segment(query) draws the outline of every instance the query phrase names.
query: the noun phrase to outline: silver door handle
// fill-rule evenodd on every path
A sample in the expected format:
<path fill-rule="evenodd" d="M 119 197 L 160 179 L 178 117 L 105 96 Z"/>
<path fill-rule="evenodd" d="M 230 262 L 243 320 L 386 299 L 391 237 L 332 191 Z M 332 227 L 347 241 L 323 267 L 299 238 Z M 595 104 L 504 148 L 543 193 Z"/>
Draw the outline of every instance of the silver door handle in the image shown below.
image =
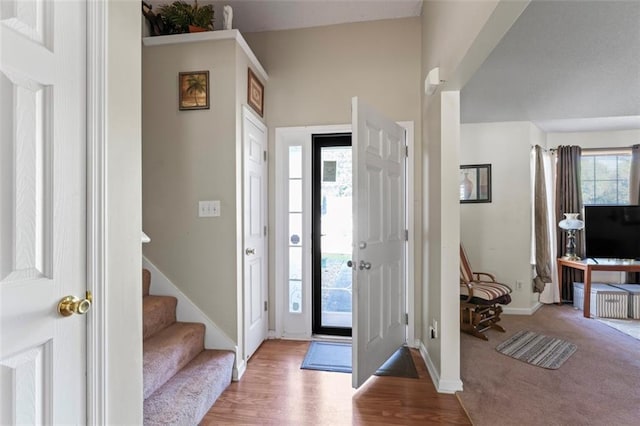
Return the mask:
<path fill-rule="evenodd" d="M 370 270 L 371 268 L 371 263 L 361 260 L 359 265 L 359 269 L 362 270 L 367 269 L 365 270 Z"/>
<path fill-rule="evenodd" d="M 253 248 L 248 248 L 245 250 L 245 254 L 247 255 L 251 255 L 255 254 L 255 249 Z"/>

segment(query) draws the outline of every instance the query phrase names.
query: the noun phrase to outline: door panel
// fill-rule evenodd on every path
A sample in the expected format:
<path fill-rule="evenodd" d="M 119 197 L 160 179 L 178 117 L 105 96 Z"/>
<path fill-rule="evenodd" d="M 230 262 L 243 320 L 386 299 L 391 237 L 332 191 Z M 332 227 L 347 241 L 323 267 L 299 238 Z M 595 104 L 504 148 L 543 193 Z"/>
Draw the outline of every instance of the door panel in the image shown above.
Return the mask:
<path fill-rule="evenodd" d="M 268 298 L 267 279 L 267 246 L 266 235 L 267 213 L 267 165 L 266 161 L 267 141 L 266 126 L 245 108 L 243 112 L 243 134 L 244 178 L 243 191 L 244 195 L 243 218 L 244 239 L 243 244 L 244 270 L 244 283 L 245 359 L 249 358 L 266 338 L 268 323 L 268 315 L 266 304 Z"/>
<path fill-rule="evenodd" d="M 85 69 L 86 15 L 84 2 L 55 2 L 30 0 L 0 3 L 0 208 L 0 395 L 0 424 L 86 424 L 86 317 L 78 315 L 62 317 L 56 311 L 58 301 L 69 294 L 83 299 L 86 289 L 86 186 L 85 163 L 86 136 Z"/>
<path fill-rule="evenodd" d="M 406 145 L 404 129 L 354 97 L 352 103 L 353 125 L 353 192 L 354 236 L 353 240 L 354 284 L 353 366 L 352 383 L 355 388 L 363 384 L 405 341 L 405 325 L 403 319 L 405 311 L 406 245 L 404 234 L 406 227 L 406 194 L 405 189 Z"/>

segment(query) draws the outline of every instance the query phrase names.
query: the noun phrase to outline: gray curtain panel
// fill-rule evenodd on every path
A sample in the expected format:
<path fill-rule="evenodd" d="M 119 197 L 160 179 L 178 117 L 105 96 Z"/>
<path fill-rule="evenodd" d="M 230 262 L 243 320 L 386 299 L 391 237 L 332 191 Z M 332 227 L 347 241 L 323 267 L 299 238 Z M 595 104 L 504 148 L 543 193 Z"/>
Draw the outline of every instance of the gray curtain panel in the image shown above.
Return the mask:
<path fill-rule="evenodd" d="M 582 209 L 583 205 L 582 200 L 580 171 L 581 149 L 579 146 L 559 146 L 557 150 L 557 176 L 555 200 L 556 200 L 556 217 L 559 221 L 564 217 L 564 213 L 582 213 Z M 563 268 L 561 300 L 568 302 L 573 302 L 573 282 L 583 282 L 583 272 L 570 268 Z M 563 255 L 566 251 L 567 233 L 557 226 L 557 251 L 559 256 Z M 576 254 L 582 258 L 584 255 L 584 241 L 582 231 L 576 231 Z"/>
<path fill-rule="evenodd" d="M 534 188 L 534 219 L 536 276 L 533 281 L 533 286 L 534 292 L 540 293 L 544 290 L 546 283 L 551 282 L 551 259 L 548 226 L 548 210 L 546 188 L 542 150 L 541 146 L 535 145 L 535 165 Z"/>
<path fill-rule="evenodd" d="M 632 146 L 632 154 L 630 176 L 630 205 L 640 205 L 640 144 Z M 626 279 L 627 283 L 640 283 L 640 273 L 627 273 Z"/>

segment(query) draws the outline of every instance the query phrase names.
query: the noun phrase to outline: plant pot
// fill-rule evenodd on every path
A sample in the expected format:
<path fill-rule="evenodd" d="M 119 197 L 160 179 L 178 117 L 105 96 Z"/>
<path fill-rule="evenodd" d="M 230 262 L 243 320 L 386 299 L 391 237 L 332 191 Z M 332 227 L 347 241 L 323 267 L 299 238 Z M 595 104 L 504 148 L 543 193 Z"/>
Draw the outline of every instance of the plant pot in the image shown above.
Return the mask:
<path fill-rule="evenodd" d="M 197 26 L 192 25 L 188 25 L 189 33 L 204 32 L 209 31 L 208 29 Z"/>

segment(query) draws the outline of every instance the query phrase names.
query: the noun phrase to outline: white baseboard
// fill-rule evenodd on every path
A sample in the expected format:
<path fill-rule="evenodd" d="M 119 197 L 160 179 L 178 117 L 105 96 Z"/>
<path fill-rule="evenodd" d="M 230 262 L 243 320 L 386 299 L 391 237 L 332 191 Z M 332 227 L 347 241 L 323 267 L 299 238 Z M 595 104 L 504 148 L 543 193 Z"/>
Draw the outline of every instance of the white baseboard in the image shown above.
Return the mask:
<path fill-rule="evenodd" d="M 236 360 L 237 360 L 236 364 L 234 366 L 232 377 L 233 382 L 234 381 L 240 381 L 240 380 L 246 371 L 246 363 L 244 360 L 240 359 L 236 355 Z"/>
<path fill-rule="evenodd" d="M 151 262 L 143 255 L 142 260 L 143 267 L 147 269 L 151 272 L 151 294 L 171 296 L 176 297 L 178 301 L 177 306 L 176 313 L 178 321 L 203 323 L 205 326 L 205 348 L 214 349 L 221 349 L 234 351 L 236 355 L 233 376 L 240 378 L 244 372 L 244 362 L 238 352 L 238 348 L 235 342 L 223 331 L 205 314 L 179 289 Z M 242 366 L 237 365 L 242 360 Z"/>
<path fill-rule="evenodd" d="M 420 353 L 427 367 L 427 369 L 436 389 L 438 393 L 452 394 L 463 390 L 463 384 L 461 380 L 445 380 L 441 379 L 438 372 L 433 363 L 423 342 L 419 341 L 419 347 Z"/>
<path fill-rule="evenodd" d="M 504 314 L 515 315 L 532 315 L 539 309 L 544 305 L 540 302 L 536 302 L 532 307 L 528 308 L 510 308 L 506 306 L 503 306 L 503 312 Z"/>

